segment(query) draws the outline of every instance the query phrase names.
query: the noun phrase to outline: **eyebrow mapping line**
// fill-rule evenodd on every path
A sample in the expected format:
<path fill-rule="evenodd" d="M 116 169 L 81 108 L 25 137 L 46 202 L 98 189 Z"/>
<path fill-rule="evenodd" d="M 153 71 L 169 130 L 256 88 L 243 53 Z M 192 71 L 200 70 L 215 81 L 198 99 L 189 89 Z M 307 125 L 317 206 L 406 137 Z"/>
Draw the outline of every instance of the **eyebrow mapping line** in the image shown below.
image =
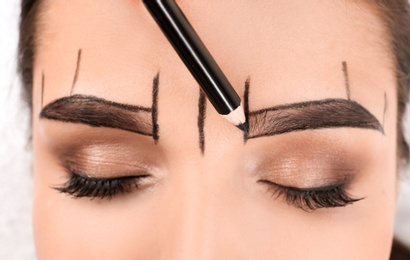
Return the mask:
<path fill-rule="evenodd" d="M 158 114 L 158 104 L 159 84 L 159 78 L 160 74 L 159 71 L 155 77 L 154 76 L 153 83 L 153 87 L 152 96 L 153 94 L 152 103 L 152 109 L 151 113 L 152 119 L 152 134 L 155 144 L 157 144 L 159 140 L 159 133 Z"/>
<path fill-rule="evenodd" d="M 349 77 L 348 70 L 348 66 L 346 61 L 344 61 L 343 60 L 342 65 L 343 68 L 342 68 L 344 76 L 345 82 L 345 86 L 347 95 L 347 99 L 350 100 L 351 100 L 350 82 Z"/>
<path fill-rule="evenodd" d="M 206 115 L 206 97 L 202 89 L 199 89 L 199 93 L 198 112 L 199 112 L 198 116 L 198 120 L 197 125 L 198 123 L 199 137 L 199 144 L 202 156 L 203 154 L 204 156 L 205 148 L 205 135 L 204 130 Z"/>
<path fill-rule="evenodd" d="M 250 82 L 250 78 L 248 78 L 245 82 L 244 99 L 244 112 L 246 121 L 249 125 L 249 100 Z M 248 139 L 249 133 L 249 126 L 244 132 L 244 142 L 245 144 Z"/>
<path fill-rule="evenodd" d="M 93 96 L 77 95 L 79 94 L 61 98 L 49 104 L 43 108 L 40 114 L 40 118 L 70 123 L 77 123 L 89 125 L 95 127 L 103 127 L 120 129 L 148 136 L 153 136 L 152 129 L 152 123 L 150 119 L 151 108 L 117 103 Z"/>
<path fill-rule="evenodd" d="M 385 122 L 385 118 L 387 111 L 388 107 L 387 106 L 387 95 L 385 91 L 384 96 L 384 103 L 383 118 L 383 123 L 382 121 L 383 128 L 384 130 Z"/>
<path fill-rule="evenodd" d="M 77 59 L 76 68 L 73 81 L 70 92 L 70 95 L 72 95 L 75 87 L 78 80 L 80 67 L 81 63 L 82 51 L 82 49 L 80 49 L 78 50 Z"/>
<path fill-rule="evenodd" d="M 44 105 L 44 91 L 45 79 L 44 72 L 42 72 L 41 88 L 41 109 L 43 109 Z"/>

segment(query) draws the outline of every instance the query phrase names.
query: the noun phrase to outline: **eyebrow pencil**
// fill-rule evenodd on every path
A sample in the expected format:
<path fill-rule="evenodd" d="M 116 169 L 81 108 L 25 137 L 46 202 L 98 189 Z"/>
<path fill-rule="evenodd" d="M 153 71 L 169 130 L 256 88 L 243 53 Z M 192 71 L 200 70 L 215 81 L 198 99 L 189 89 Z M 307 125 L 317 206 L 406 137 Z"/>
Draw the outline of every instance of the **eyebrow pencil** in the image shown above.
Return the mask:
<path fill-rule="evenodd" d="M 179 7 L 174 0 L 143 0 L 144 4 L 182 60 L 191 73 L 197 81 L 216 110 L 220 114 L 237 127 L 245 131 L 248 127 L 240 98 L 195 31 Z"/>

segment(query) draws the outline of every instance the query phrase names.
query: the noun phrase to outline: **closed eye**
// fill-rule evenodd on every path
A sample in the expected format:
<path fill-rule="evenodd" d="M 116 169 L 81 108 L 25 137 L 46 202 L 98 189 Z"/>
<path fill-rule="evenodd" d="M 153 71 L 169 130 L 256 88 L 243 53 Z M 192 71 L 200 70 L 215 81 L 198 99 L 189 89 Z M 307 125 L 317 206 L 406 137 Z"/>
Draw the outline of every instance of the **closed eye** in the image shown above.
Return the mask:
<path fill-rule="evenodd" d="M 304 189 L 300 188 L 284 186 L 267 180 L 260 180 L 257 182 L 266 185 L 271 196 L 275 198 L 284 198 L 287 203 L 308 212 L 323 208 L 330 208 L 345 207 L 359 201 L 365 198 L 354 198 L 346 192 L 345 187 L 346 183 L 344 182 L 322 187 L 308 188 Z"/>
<path fill-rule="evenodd" d="M 109 200 L 117 196 L 126 194 L 134 191 L 140 189 L 140 185 L 144 178 L 150 177 L 150 175 L 128 176 L 117 178 L 95 178 L 89 177 L 76 173 L 72 172 L 70 179 L 66 183 L 59 187 L 55 187 L 53 188 L 62 193 L 67 194 L 75 198 L 83 198 L 85 197 L 93 199 L 96 198 L 105 199 Z"/>

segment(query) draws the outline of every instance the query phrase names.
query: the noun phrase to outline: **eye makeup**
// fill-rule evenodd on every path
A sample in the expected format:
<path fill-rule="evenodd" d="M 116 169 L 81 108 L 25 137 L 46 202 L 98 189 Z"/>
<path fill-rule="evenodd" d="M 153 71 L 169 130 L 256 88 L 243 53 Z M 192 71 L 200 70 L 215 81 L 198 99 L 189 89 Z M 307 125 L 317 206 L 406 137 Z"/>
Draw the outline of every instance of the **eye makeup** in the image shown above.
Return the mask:
<path fill-rule="evenodd" d="M 144 149 L 135 147 L 131 145 L 110 143 L 106 144 L 100 143 L 102 144 L 93 144 L 77 145 L 64 147 L 60 147 L 59 150 L 56 154 L 59 158 L 60 164 L 71 172 L 74 172 L 91 177 L 113 177 L 132 176 L 146 174 L 157 175 L 159 171 L 159 163 L 157 158 L 153 158 L 156 154 L 158 158 L 161 156 L 148 148 Z"/>
<path fill-rule="evenodd" d="M 44 130 L 47 138 L 45 144 L 58 168 L 58 179 L 50 187 L 75 198 L 87 197 L 92 198 L 110 199 L 119 196 L 153 187 L 160 183 L 164 175 L 163 167 L 166 161 L 161 149 L 149 140 L 133 133 L 109 130 L 102 128 L 89 128 L 82 125 L 63 129 L 56 128 L 51 124 L 44 124 Z"/>
<path fill-rule="evenodd" d="M 365 147 L 359 147 L 355 144 L 363 135 L 344 134 L 335 138 L 333 133 L 329 132 L 301 133 L 294 135 L 284 135 L 269 141 L 258 140 L 247 145 L 249 149 L 244 156 L 244 164 L 239 167 L 244 168 L 259 189 L 269 196 L 269 200 L 273 199 L 274 203 L 286 203 L 297 208 L 308 211 L 324 208 L 331 208 L 348 206 L 363 199 L 364 195 L 359 189 L 363 174 L 368 169 L 367 165 L 373 165 L 372 160 L 375 148 L 370 145 Z"/>
<path fill-rule="evenodd" d="M 310 151 L 302 148 L 304 151 L 298 152 L 275 151 L 272 155 L 258 155 L 258 157 L 253 163 L 256 165 L 252 167 L 251 172 L 260 179 L 266 180 L 283 186 L 292 187 L 297 187 L 301 189 L 309 189 L 317 187 L 322 187 L 331 186 L 336 183 L 349 182 L 360 173 L 359 164 L 355 163 L 354 159 L 348 158 L 344 155 L 340 156 L 331 151 L 324 149 L 320 151 Z M 277 153 L 283 153 L 282 155 Z"/>
<path fill-rule="evenodd" d="M 347 188 L 353 180 L 354 173 L 348 170 L 340 171 L 336 174 L 330 169 L 325 168 L 319 169 L 323 166 L 319 166 L 312 169 L 305 169 L 301 167 L 297 169 L 291 170 L 291 173 L 282 172 L 281 170 L 268 173 L 263 173 L 257 183 L 262 184 L 274 200 L 281 198 L 289 205 L 299 208 L 306 211 L 312 211 L 317 209 L 326 208 L 344 207 L 364 199 L 354 197 L 347 192 Z"/>
<path fill-rule="evenodd" d="M 148 155 L 141 153 L 143 152 L 130 151 L 125 147 L 121 147 L 114 145 L 97 145 L 93 146 L 87 146 L 76 149 L 69 148 L 60 150 L 59 158 L 63 170 L 67 173 L 69 179 L 65 183 L 54 187 L 58 191 L 70 195 L 75 198 L 80 198 L 85 197 L 92 198 L 111 199 L 116 196 L 133 192 L 155 184 L 158 180 L 159 176 L 157 167 L 154 167 L 155 164 L 148 159 Z"/>

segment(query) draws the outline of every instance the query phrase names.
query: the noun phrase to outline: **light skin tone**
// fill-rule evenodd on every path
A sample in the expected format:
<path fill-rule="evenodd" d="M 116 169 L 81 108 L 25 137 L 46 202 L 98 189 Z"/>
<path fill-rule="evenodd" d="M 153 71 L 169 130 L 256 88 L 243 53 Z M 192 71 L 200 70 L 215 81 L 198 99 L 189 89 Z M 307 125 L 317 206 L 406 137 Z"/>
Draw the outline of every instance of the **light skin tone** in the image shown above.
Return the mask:
<path fill-rule="evenodd" d="M 397 188 L 396 149 L 396 95 L 395 76 L 382 21 L 367 4 L 340 1 L 208 1 L 177 1 L 182 9 L 243 100 L 246 86 L 250 88 L 248 97 L 250 132 L 246 133 L 231 125 L 216 112 L 208 102 L 205 109 L 199 94 L 199 87 L 141 3 L 134 1 L 46 1 L 40 31 L 40 43 L 35 63 L 33 109 L 34 185 L 34 227 L 38 259 L 388 259 L 392 240 Z M 358 106 L 351 110 L 364 111 L 359 118 L 361 123 L 352 123 L 350 115 L 342 125 L 272 132 L 261 137 L 252 115 L 261 110 L 328 99 L 356 102 Z M 127 104 L 132 117 L 145 119 L 149 125 L 143 125 L 144 133 L 100 122 L 99 128 L 79 121 L 63 122 L 50 116 L 50 108 L 58 100 L 70 97 L 70 104 L 81 99 L 82 104 L 101 104 L 101 100 L 120 110 Z M 75 198 L 76 193 L 69 194 L 61 192 L 73 176 L 72 171 L 90 179 L 126 179 L 125 194 L 116 194 L 111 198 Z M 318 193 L 331 192 L 330 186 L 352 199 L 341 207 L 309 206 L 305 200 L 293 199 L 296 193 L 314 189 Z M 156 120 L 151 116 L 154 105 L 153 91 L 158 83 Z M 138 191 L 129 177 L 142 176 Z M 159 128 L 157 140 L 153 131 L 155 122 Z M 367 128 L 362 121 L 368 112 Z M 276 114 L 272 114 L 275 122 L 279 120 Z M 206 118 L 200 117 L 200 107 Z"/>

